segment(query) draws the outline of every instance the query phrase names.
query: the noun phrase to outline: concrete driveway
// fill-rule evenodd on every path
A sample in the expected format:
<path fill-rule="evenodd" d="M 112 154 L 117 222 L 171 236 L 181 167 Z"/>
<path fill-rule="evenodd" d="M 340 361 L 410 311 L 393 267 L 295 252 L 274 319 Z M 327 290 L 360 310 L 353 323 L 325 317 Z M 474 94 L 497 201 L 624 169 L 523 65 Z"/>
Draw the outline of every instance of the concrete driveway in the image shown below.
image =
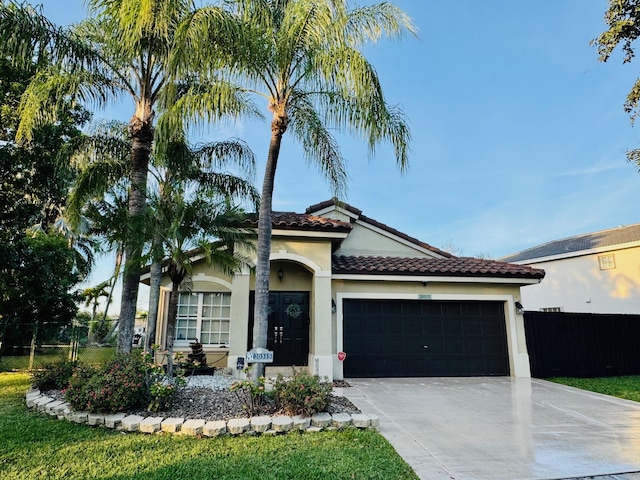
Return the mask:
<path fill-rule="evenodd" d="M 380 431 L 423 480 L 470 479 L 504 480 L 527 479 L 555 479 L 617 474 L 612 479 L 640 479 L 640 467 L 640 404 L 559 385 L 542 380 L 502 377 L 478 378 L 347 379 L 352 386 L 340 392 L 366 413 L 373 413 L 380 417 Z"/>

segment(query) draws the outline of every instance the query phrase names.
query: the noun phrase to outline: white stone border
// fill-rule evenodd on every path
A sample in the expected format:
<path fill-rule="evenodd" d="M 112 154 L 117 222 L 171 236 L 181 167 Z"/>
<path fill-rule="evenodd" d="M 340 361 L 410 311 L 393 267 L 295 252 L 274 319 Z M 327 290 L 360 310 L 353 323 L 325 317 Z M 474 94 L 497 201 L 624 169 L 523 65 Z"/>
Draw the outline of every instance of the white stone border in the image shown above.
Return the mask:
<path fill-rule="evenodd" d="M 26 392 L 26 403 L 28 408 L 62 419 L 92 426 L 100 426 L 126 432 L 157 433 L 161 432 L 193 436 L 214 437 L 227 434 L 234 435 L 273 435 L 295 431 L 315 432 L 337 430 L 348 428 L 369 429 L 379 430 L 379 417 L 371 414 L 317 413 L 310 417 L 296 416 L 259 416 L 248 418 L 236 418 L 228 420 L 206 421 L 201 419 L 167 418 L 158 416 L 146 417 L 122 413 L 110 414 L 94 414 L 87 412 L 75 412 L 66 402 L 43 395 L 36 388 Z"/>

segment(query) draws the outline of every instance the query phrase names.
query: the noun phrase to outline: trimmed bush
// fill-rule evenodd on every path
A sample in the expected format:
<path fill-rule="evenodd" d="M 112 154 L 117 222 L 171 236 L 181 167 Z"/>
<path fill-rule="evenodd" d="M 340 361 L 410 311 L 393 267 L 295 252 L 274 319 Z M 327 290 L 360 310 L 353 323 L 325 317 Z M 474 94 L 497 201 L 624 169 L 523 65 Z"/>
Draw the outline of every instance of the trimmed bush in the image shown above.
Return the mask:
<path fill-rule="evenodd" d="M 42 391 L 53 390 L 60 390 L 64 389 L 68 386 L 70 379 L 77 364 L 76 362 L 68 361 L 60 361 L 45 365 L 40 369 L 32 372 L 32 386 Z"/>
<path fill-rule="evenodd" d="M 302 372 L 294 371 L 293 376 L 288 378 L 278 374 L 274 387 L 274 394 L 277 406 L 289 415 L 311 415 L 315 413 L 325 411 L 329 403 L 329 395 L 332 390 L 332 384 L 323 380 L 317 375 L 313 375 Z"/>

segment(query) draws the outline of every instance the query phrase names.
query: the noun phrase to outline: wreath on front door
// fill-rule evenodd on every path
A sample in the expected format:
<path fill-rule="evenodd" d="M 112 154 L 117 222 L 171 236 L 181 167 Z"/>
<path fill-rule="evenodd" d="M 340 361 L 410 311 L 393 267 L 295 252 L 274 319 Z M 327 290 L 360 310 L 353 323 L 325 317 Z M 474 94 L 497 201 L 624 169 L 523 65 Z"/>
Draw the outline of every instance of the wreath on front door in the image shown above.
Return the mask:
<path fill-rule="evenodd" d="M 292 303 L 285 309 L 285 313 L 290 317 L 294 319 L 296 319 L 302 314 L 302 310 L 300 306 L 298 304 Z"/>

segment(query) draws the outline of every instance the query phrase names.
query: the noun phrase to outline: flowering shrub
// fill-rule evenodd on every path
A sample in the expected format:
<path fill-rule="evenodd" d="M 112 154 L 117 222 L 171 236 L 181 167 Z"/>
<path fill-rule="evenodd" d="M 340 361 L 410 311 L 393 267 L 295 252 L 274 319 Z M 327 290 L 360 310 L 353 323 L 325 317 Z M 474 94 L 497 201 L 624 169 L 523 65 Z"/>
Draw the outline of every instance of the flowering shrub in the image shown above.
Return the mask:
<path fill-rule="evenodd" d="M 145 383 L 148 393 L 148 404 L 147 409 L 152 412 L 158 412 L 170 408 L 177 392 L 186 385 L 187 381 L 184 375 L 185 370 L 183 356 L 177 353 L 174 357 L 177 366 L 174 370 L 174 377 L 170 379 L 166 377 L 164 368 L 161 364 L 153 363 L 153 353 L 145 353 L 142 357 L 145 371 Z M 159 350 L 159 345 L 152 345 L 152 352 Z"/>
<path fill-rule="evenodd" d="M 237 397 L 242 404 L 243 408 L 251 416 L 259 412 L 260 407 L 264 405 L 269 395 L 265 387 L 265 377 L 259 377 L 257 383 L 255 383 L 249 378 L 243 380 L 239 380 L 232 383 L 229 389 L 230 391 L 235 393 Z M 251 367 L 249 366 L 244 368 L 244 371 L 247 377 L 249 377 Z"/>
<path fill-rule="evenodd" d="M 86 387 L 88 383 L 97 373 L 97 369 L 88 365 L 80 364 L 74 369 L 67 389 L 62 390 L 67 401 L 75 410 L 83 410 L 90 400 L 89 392 Z"/>
<path fill-rule="evenodd" d="M 147 397 L 147 391 L 145 381 L 145 368 L 144 363 L 139 355 L 121 355 L 106 363 L 91 375 L 91 368 L 84 366 L 76 369 L 72 377 L 69 388 L 65 391 L 65 398 L 75 410 L 85 410 L 90 412 L 111 413 L 125 410 L 140 405 Z"/>
<path fill-rule="evenodd" d="M 166 410 L 172 405 L 177 389 L 176 384 L 165 383 L 161 381 L 157 381 L 151 385 L 149 389 L 150 395 L 150 400 L 147 409 L 152 412 L 156 412 Z"/>
<path fill-rule="evenodd" d="M 73 373 L 74 368 L 77 366 L 77 362 L 67 361 L 61 361 L 45 365 L 40 369 L 32 372 L 32 385 L 37 388 L 43 391 L 50 390 L 60 390 L 66 388 Z"/>
<path fill-rule="evenodd" d="M 329 395 L 332 390 L 332 384 L 326 381 L 321 380 L 319 376 L 293 370 L 293 377 L 285 377 L 278 375 L 274 388 L 274 393 L 277 406 L 289 415 L 309 415 L 326 410 L 329 403 Z"/>

